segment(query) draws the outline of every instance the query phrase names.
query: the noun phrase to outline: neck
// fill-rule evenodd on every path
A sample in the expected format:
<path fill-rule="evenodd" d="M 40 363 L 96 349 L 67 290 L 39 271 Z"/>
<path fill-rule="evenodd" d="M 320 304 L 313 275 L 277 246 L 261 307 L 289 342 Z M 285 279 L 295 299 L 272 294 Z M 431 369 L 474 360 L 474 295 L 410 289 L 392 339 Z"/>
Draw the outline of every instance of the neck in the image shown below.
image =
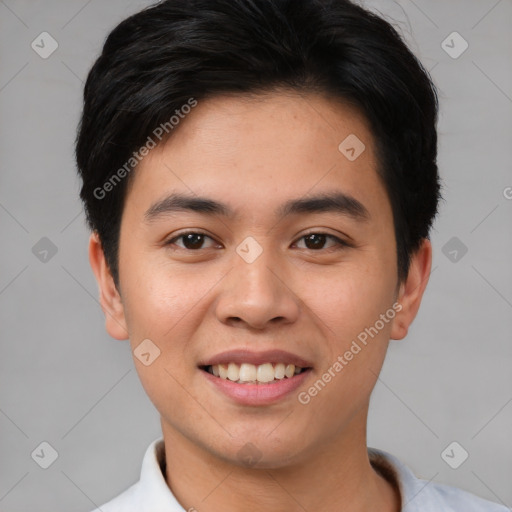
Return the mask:
<path fill-rule="evenodd" d="M 400 493 L 374 469 L 369 461 L 366 444 L 366 410 L 359 423 L 362 427 L 340 436 L 334 444 L 331 440 L 327 443 L 316 446 L 298 460 L 285 466 L 266 468 L 245 468 L 230 460 L 223 459 L 199 446 L 162 421 L 166 460 L 166 481 L 176 498 L 186 510 L 198 510 L 202 512 L 252 510 L 269 510 L 273 512 L 303 512 L 307 510 L 322 510 L 326 512 L 367 512 L 375 510 L 382 512 L 398 512 L 400 508 Z"/>

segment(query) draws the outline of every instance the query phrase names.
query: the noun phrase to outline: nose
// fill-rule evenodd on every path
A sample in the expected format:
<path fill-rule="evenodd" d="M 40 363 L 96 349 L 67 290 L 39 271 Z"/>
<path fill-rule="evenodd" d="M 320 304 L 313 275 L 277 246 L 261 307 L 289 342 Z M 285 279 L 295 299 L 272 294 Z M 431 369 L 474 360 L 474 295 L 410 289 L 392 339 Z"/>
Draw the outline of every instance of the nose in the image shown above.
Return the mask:
<path fill-rule="evenodd" d="M 293 323 L 298 319 L 300 308 L 299 298 L 294 293 L 290 277 L 284 265 L 277 265 L 276 258 L 272 258 L 271 249 L 265 249 L 255 261 L 249 263 L 235 253 L 233 267 L 222 283 L 216 306 L 216 315 L 220 322 L 234 326 L 243 326 L 261 330 L 272 325 Z"/>

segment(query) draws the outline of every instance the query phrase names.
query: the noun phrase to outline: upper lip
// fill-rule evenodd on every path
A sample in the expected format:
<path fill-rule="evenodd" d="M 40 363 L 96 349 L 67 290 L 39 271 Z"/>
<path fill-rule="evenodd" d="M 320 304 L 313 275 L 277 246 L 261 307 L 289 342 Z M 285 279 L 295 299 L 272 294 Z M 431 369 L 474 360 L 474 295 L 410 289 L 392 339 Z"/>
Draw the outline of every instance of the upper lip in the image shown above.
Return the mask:
<path fill-rule="evenodd" d="M 239 365 L 246 363 L 252 364 L 256 366 L 266 363 L 276 363 L 293 364 L 298 367 L 305 368 L 312 367 L 312 364 L 306 360 L 296 355 L 286 351 L 276 349 L 256 352 L 246 349 L 236 349 L 217 354 L 199 363 L 199 366 L 211 366 L 221 364 L 235 363 Z"/>

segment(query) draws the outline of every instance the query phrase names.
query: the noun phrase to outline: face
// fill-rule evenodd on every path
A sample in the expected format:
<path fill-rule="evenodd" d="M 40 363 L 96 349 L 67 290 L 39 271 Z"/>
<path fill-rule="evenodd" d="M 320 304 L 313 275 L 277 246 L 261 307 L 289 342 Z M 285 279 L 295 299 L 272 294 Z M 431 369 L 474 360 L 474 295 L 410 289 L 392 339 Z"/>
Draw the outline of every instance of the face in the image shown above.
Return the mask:
<path fill-rule="evenodd" d="M 144 356 L 133 358 L 144 388 L 161 415 L 164 435 L 178 437 L 213 457 L 242 464 L 246 454 L 258 459 L 261 466 L 276 467 L 304 460 L 326 447 L 363 434 L 369 398 L 383 363 L 389 339 L 403 337 L 417 309 L 406 284 L 397 288 L 396 247 L 391 206 L 378 174 L 372 137 L 366 122 L 353 107 L 319 96 L 279 92 L 257 97 L 224 96 L 198 102 L 165 145 L 156 146 L 139 164 L 127 195 L 121 225 L 119 257 L 120 295 L 116 297 L 103 265 L 103 282 L 100 267 L 101 254 L 91 238 L 91 261 L 101 285 L 108 332 L 118 339 L 129 337 L 132 350 Z M 355 143 L 339 146 L 349 135 L 360 140 Z"/>

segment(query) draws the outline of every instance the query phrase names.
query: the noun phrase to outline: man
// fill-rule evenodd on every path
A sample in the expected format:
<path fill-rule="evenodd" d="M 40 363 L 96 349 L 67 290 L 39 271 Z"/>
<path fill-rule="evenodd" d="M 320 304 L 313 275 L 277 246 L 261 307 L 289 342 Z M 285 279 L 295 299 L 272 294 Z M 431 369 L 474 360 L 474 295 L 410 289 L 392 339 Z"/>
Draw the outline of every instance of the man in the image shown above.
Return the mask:
<path fill-rule="evenodd" d="M 91 231 L 89 258 L 98 283 L 108 332 L 113 338 L 130 340 L 139 377 L 161 417 L 163 438 L 152 443 L 144 458 L 140 481 L 100 509 L 104 512 L 229 511 L 249 510 L 296 511 L 505 511 L 501 507 L 460 490 L 432 483 L 427 487 L 392 455 L 366 447 L 366 423 L 370 396 L 382 366 L 390 339 L 403 339 L 418 310 L 429 277 L 432 254 L 429 233 L 441 194 L 437 166 L 437 95 L 428 75 L 388 22 L 346 0 L 166 0 L 129 18 L 113 30 L 87 79 L 76 156 L 83 183 L 81 193 Z"/>

